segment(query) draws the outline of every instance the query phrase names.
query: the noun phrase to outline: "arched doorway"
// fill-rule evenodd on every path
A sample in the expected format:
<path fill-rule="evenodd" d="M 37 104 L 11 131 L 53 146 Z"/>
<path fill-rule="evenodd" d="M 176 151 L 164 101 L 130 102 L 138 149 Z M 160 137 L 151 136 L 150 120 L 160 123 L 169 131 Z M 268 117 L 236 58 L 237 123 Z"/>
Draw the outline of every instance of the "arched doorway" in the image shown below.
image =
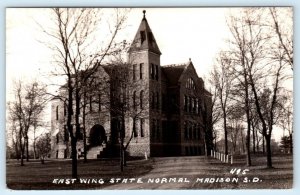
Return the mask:
<path fill-rule="evenodd" d="M 93 126 L 90 131 L 89 142 L 90 142 L 90 146 L 98 146 L 102 144 L 104 142 L 106 142 L 106 136 L 104 127 L 101 125 L 97 124 Z"/>

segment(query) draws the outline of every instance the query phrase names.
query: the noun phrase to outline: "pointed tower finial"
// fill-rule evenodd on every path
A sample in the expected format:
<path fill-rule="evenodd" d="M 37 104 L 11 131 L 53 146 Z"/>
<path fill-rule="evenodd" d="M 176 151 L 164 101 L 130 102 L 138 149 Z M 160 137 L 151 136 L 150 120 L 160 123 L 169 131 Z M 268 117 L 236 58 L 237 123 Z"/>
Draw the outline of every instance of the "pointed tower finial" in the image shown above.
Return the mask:
<path fill-rule="evenodd" d="M 191 62 L 191 58 L 189 58 L 189 62 Z"/>
<path fill-rule="evenodd" d="M 143 18 L 145 19 L 146 10 L 143 10 Z"/>

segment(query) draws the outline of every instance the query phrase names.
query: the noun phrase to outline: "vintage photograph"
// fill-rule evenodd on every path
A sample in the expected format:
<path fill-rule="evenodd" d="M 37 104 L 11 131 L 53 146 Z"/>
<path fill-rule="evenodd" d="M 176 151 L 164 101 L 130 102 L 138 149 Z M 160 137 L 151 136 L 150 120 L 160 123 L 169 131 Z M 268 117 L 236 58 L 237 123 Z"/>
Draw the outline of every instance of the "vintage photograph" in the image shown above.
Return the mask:
<path fill-rule="evenodd" d="M 53 8 L 6 8 L 6 187 L 13 190 L 121 190 L 144 189 L 152 190 L 173 189 L 293 189 L 293 7 L 241 7 L 137 8 Z"/>

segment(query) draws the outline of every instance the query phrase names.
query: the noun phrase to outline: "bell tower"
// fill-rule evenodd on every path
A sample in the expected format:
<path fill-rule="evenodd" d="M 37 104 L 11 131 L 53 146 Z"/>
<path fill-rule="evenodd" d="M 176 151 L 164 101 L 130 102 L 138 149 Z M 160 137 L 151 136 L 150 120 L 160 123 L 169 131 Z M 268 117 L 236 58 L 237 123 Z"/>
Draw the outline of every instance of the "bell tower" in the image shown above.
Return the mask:
<path fill-rule="evenodd" d="M 146 12 L 147 11 L 143 10 L 143 17 L 137 32 L 128 51 L 128 55 L 129 63 L 138 66 L 133 69 L 139 69 L 136 71 L 140 73 L 141 74 L 135 76 L 138 77 L 144 80 L 144 79 L 148 79 L 156 75 L 155 74 L 155 72 L 158 78 L 158 68 L 156 68 L 157 70 L 157 74 L 156 72 L 152 66 L 155 65 L 160 66 L 160 57 L 161 53 L 157 44 L 154 36 L 146 18 Z"/>
<path fill-rule="evenodd" d="M 143 96 L 145 100 L 145 107 L 143 111 L 143 115 L 139 117 L 144 121 L 138 123 L 138 127 L 144 129 L 144 136 L 140 136 L 142 137 L 136 140 L 139 142 L 139 149 L 144 151 L 149 156 L 155 156 L 154 152 L 160 150 L 157 148 L 153 148 L 153 145 L 158 145 L 159 139 L 161 132 L 161 123 L 160 119 L 161 111 L 161 74 L 160 59 L 161 53 L 157 43 L 150 27 L 146 18 L 146 12 L 147 11 L 143 10 L 143 17 L 136 33 L 133 41 L 128 51 L 128 63 L 132 68 L 133 76 L 132 74 L 132 79 L 136 81 L 137 87 L 134 91 L 139 97 Z"/>

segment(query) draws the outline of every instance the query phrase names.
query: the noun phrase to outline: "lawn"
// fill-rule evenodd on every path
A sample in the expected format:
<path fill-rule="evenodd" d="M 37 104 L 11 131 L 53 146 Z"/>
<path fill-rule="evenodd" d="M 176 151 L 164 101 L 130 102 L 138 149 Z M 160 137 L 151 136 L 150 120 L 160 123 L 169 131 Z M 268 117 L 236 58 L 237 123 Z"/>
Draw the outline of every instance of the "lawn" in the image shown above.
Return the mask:
<path fill-rule="evenodd" d="M 52 183 L 56 179 L 71 179 L 71 160 L 56 160 L 48 161 L 43 165 L 38 162 L 29 162 L 22 168 L 17 161 L 9 161 L 7 164 L 7 187 L 13 189 L 55 189 L 59 190 L 64 189 L 283 189 L 292 188 L 293 184 L 293 157 L 290 155 L 277 155 L 272 157 L 274 169 L 266 169 L 266 157 L 259 155 L 252 155 L 252 167 L 245 167 L 245 156 L 236 156 L 233 165 L 223 163 L 218 160 L 211 157 L 198 156 L 150 158 L 150 160 L 134 160 L 128 161 L 128 165 L 121 174 L 118 159 L 112 159 L 90 160 L 87 164 L 80 160 L 78 164 L 78 177 L 84 179 L 93 178 L 100 182 L 86 185 L 82 183 L 66 184 L 66 180 L 59 184 Z M 112 184 L 108 182 L 111 178 L 123 178 L 127 179 L 134 178 L 141 178 L 145 181 L 150 178 L 180 178 L 185 177 L 191 182 L 185 183 L 136 183 L 138 182 Z M 196 182 L 197 178 L 239 178 L 239 183 L 231 182 L 228 183 L 224 182 L 206 183 Z M 248 169 L 247 174 L 231 174 L 229 171 L 235 168 L 240 169 Z M 242 182 L 246 178 L 252 181 L 253 178 L 259 178 L 258 182 Z M 104 184 L 100 183 L 103 178 Z"/>
<path fill-rule="evenodd" d="M 36 161 L 30 162 L 25 162 L 25 166 L 21 167 L 17 161 L 7 162 L 7 187 L 11 189 L 23 189 L 50 189 L 55 190 L 78 189 L 92 189 L 103 188 L 107 183 L 103 184 L 95 183 L 87 185 L 82 183 L 77 183 L 70 185 L 65 183 L 57 184 L 53 183 L 54 179 L 71 179 L 71 160 L 50 160 L 43 164 Z M 97 179 L 102 179 L 107 180 L 116 177 L 126 178 L 139 177 L 144 175 L 149 172 L 152 168 L 151 164 L 151 160 L 141 160 L 129 161 L 123 172 L 121 173 L 118 159 L 113 159 L 111 160 L 107 159 L 103 160 L 90 160 L 85 164 L 82 159 L 78 161 L 78 177 L 86 179 L 90 178 Z"/>

